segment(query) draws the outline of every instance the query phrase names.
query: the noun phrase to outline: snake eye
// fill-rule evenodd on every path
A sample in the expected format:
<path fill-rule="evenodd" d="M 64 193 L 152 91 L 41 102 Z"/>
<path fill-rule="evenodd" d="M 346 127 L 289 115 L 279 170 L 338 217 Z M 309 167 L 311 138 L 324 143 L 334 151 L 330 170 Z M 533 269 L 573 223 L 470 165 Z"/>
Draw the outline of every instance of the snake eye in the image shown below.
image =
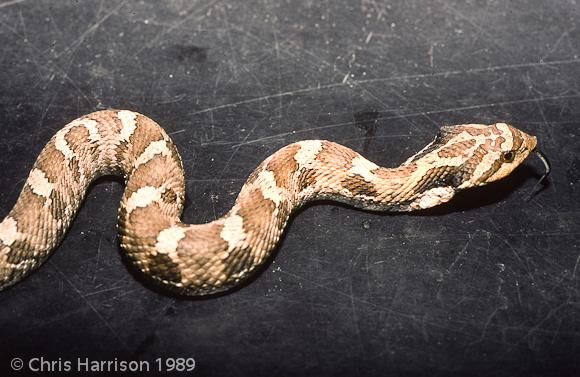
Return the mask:
<path fill-rule="evenodd" d="M 514 151 L 505 151 L 507 152 L 503 152 L 501 158 L 502 158 L 502 162 L 511 162 L 514 160 L 515 156 L 515 155 Z"/>

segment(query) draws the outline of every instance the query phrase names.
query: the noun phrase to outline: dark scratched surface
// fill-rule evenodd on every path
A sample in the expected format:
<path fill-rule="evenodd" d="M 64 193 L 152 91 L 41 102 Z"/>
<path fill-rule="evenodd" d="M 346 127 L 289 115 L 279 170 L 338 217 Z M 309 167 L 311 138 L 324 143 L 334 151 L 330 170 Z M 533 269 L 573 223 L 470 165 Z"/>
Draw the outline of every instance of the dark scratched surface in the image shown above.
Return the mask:
<path fill-rule="evenodd" d="M 196 362 L 195 376 L 475 375 L 488 376 L 575 375 L 580 372 L 580 10 L 578 1 L 328 1 L 68 1 L 2 0 L 0 6 L 0 218 L 9 212 L 40 149 L 62 125 L 82 114 L 109 107 L 137 110 L 157 120 L 175 140 L 185 163 L 188 201 L 184 220 L 203 223 L 225 214 L 250 171 L 263 159 L 287 143 L 308 138 L 328 139 L 343 143 L 379 164 L 395 166 L 431 140 L 440 124 L 508 121 L 536 136 L 554 166 L 549 185 L 529 202 L 524 201 L 543 169 L 533 158 L 502 183 L 462 194 L 453 204 L 423 214 L 405 215 L 376 214 L 328 204 L 313 205 L 296 215 L 270 263 L 249 285 L 224 296 L 192 301 L 162 295 L 143 285 L 123 261 L 116 239 L 116 212 L 123 187 L 119 180 L 103 179 L 93 186 L 67 237 L 47 263 L 20 284 L 0 294 L 0 374 L 10 371 L 9 360 L 20 356 L 26 364 L 33 356 L 53 360 L 153 360 L 158 357 L 193 357 Z"/>

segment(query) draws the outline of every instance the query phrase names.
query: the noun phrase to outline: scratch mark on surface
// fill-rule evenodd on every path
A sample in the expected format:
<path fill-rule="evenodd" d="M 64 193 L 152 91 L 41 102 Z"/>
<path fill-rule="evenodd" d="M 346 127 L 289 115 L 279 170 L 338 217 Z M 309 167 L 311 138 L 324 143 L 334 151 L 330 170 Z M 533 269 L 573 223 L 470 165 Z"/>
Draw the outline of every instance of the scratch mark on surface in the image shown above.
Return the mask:
<path fill-rule="evenodd" d="M 108 288 L 103 289 L 88 293 L 82 296 L 85 298 L 103 293 L 104 293 L 126 288 L 122 285 L 115 285 Z"/>
<path fill-rule="evenodd" d="M 525 336 L 523 336 L 520 340 L 515 343 L 518 344 L 524 340 L 528 339 L 530 337 L 547 321 L 556 314 L 559 310 L 568 305 L 570 305 L 569 304 L 568 300 L 559 305 L 549 310 L 549 311 L 546 316 L 535 325 L 529 329 Z"/>
<path fill-rule="evenodd" d="M 496 315 L 498 311 L 498 308 L 495 308 L 489 316 L 486 321 L 483 327 L 480 337 L 476 340 L 468 344 L 471 345 L 469 346 L 482 342 L 487 332 L 487 330 L 490 325 L 492 320 Z"/>
<path fill-rule="evenodd" d="M 229 64 L 231 71 L 233 80 L 236 81 L 239 75 L 238 68 L 240 65 L 237 58 L 237 50 L 233 41 L 232 36 L 232 30 L 230 22 L 229 22 L 227 13 L 225 8 L 222 8 L 223 21 L 226 26 L 225 31 L 226 38 L 231 54 L 231 58 L 227 60 Z"/>
<path fill-rule="evenodd" d="M 382 78 L 371 78 L 357 81 L 361 83 L 368 83 L 392 81 L 403 80 L 421 79 L 435 77 L 444 77 L 468 74 L 473 74 L 491 72 L 503 70 L 517 70 L 523 68 L 543 67 L 564 65 L 580 63 L 580 58 L 572 58 L 574 59 L 557 60 L 546 62 L 536 62 L 520 63 L 487 67 L 472 68 L 463 70 L 452 70 L 440 72 L 394 76 Z"/>
<path fill-rule="evenodd" d="M 573 98 L 580 98 L 580 94 L 574 94 L 572 95 L 563 95 L 547 97 L 531 98 L 517 100 L 480 104 L 458 107 L 444 109 L 421 111 L 385 117 L 379 117 L 375 120 L 389 120 L 420 116 L 427 116 L 431 114 L 437 114 L 467 110 L 480 109 L 490 107 L 527 103 L 531 102 Z M 250 144 L 269 140 L 282 138 L 286 136 L 312 131 L 316 131 L 347 126 L 354 124 L 354 122 L 342 122 L 344 123 L 339 123 L 288 132 L 268 136 L 257 139 L 251 140 L 233 145 L 232 148 L 236 148 L 242 145 Z M 390 135 L 385 137 L 408 137 L 409 135 L 402 135 Z M 252 100 L 248 100 L 247 102 L 252 102 Z M 228 107 L 224 105 L 223 107 Z"/>
<path fill-rule="evenodd" d="M 435 44 L 431 43 L 428 52 L 429 62 L 431 69 L 434 69 L 434 45 Z"/>
<path fill-rule="evenodd" d="M 470 243 L 471 243 L 472 239 L 472 238 L 471 234 L 468 234 L 468 239 L 464 246 L 458 253 L 455 259 L 447 269 L 448 273 L 450 273 L 453 268 L 458 261 L 465 255 Z"/>
<path fill-rule="evenodd" d="M 82 296 L 84 297 L 84 298 L 112 291 L 125 288 L 124 286 L 120 285 L 116 285 L 108 288 L 103 289 L 88 293 Z"/>
<path fill-rule="evenodd" d="M 196 115 L 226 108 L 235 107 L 242 105 L 247 104 L 264 101 L 271 99 L 276 99 L 280 97 L 292 96 L 292 95 L 311 92 L 316 90 L 323 89 L 334 88 L 332 87 L 342 86 L 342 84 L 335 84 L 337 83 L 323 86 L 309 87 L 302 89 L 295 90 L 278 93 L 264 96 L 251 98 L 246 100 L 220 105 L 209 108 L 203 109 L 192 113 L 192 115 Z"/>
<path fill-rule="evenodd" d="M 55 263 L 50 260 L 47 263 L 54 267 L 57 272 L 61 277 L 74 291 L 81 299 L 95 314 L 104 324 L 114 337 L 125 350 L 129 352 L 128 346 L 125 343 L 119 336 L 119 335 L 109 322 L 102 315 L 83 295 L 77 287 L 67 277 L 60 269 Z"/>
<path fill-rule="evenodd" d="M 103 235 L 101 234 L 99 238 L 99 241 L 97 251 L 95 266 L 93 274 L 93 275 L 92 281 L 94 285 L 96 279 L 97 273 L 98 268 L 99 264 L 101 249 L 101 247 Z"/>
<path fill-rule="evenodd" d="M 506 105 L 520 104 L 538 101 L 557 100 L 561 99 L 580 98 L 580 94 L 573 94 L 571 95 L 562 95 L 542 97 L 530 98 L 515 100 L 503 101 L 501 102 L 478 104 L 444 109 L 419 112 L 413 113 L 409 113 L 391 117 L 385 118 L 378 117 L 377 120 L 389 119 L 393 119 L 405 117 L 424 115 L 445 113 L 450 112 L 455 112 L 459 111 L 468 110 L 480 109 L 490 107 L 496 107 Z"/>
<path fill-rule="evenodd" d="M 252 129 L 248 132 L 244 138 L 241 143 L 236 146 L 232 147 L 233 151 L 230 156 L 228 160 L 226 162 L 223 169 L 222 170 L 216 177 L 216 179 L 219 179 L 223 177 L 223 176 L 227 171 L 231 162 L 237 154 L 239 152 L 239 148 L 244 144 L 251 134 L 255 131 L 259 124 L 255 124 Z"/>
<path fill-rule="evenodd" d="M 564 39 L 564 38 L 568 38 L 569 36 L 570 31 L 567 30 L 563 32 L 550 49 L 542 56 L 540 60 L 542 60 L 551 55 L 559 46 Z M 570 30 L 573 31 L 574 29 Z"/>
<path fill-rule="evenodd" d="M 207 4 L 198 8 L 194 11 L 189 14 L 180 21 L 175 23 L 165 30 L 160 33 L 148 43 L 144 45 L 141 49 L 136 52 L 135 55 L 139 55 L 144 50 L 151 47 L 155 44 L 162 38 L 166 35 L 170 33 L 181 26 L 192 18 L 198 15 L 214 5 L 221 0 L 213 0 Z M 187 11 L 191 10 L 193 8 L 198 6 L 198 3 L 196 1 Z"/>
<path fill-rule="evenodd" d="M 367 36 L 365 40 L 365 44 L 367 44 L 371 41 L 373 34 L 372 30 Z"/>
<path fill-rule="evenodd" d="M 580 263 L 580 254 L 578 254 L 578 257 L 577 257 L 575 265 L 573 270 L 572 279 L 575 279 L 576 275 L 577 269 Z"/>
<path fill-rule="evenodd" d="M 443 7 L 448 9 L 455 13 L 458 17 L 463 19 L 475 28 L 479 32 L 475 36 L 477 40 L 479 35 L 485 35 L 488 41 L 493 44 L 504 49 L 506 49 L 497 41 L 501 41 L 489 33 L 486 29 L 481 26 L 471 18 L 467 16 L 457 9 L 449 5 L 448 2 L 440 2 Z"/>
<path fill-rule="evenodd" d="M 532 281 L 535 285 L 535 280 L 533 275 L 527 262 L 524 261 L 520 256 L 513 245 L 509 242 L 505 236 L 498 233 L 493 233 L 492 231 L 491 235 L 494 236 L 505 244 L 511 251 L 517 260 L 522 266 L 525 270 L 531 282 Z M 492 222 L 497 228 L 497 225 L 492 218 Z"/>
<path fill-rule="evenodd" d="M 359 345 L 361 349 L 361 351 L 364 351 L 363 343 L 360 328 L 357 317 L 357 311 L 354 292 L 353 291 L 352 280 L 351 278 L 349 286 L 350 292 L 350 299 L 352 319 Z"/>
<path fill-rule="evenodd" d="M 64 54 L 69 53 L 74 50 L 81 46 L 86 38 L 93 33 L 108 19 L 113 15 L 117 13 L 117 12 L 128 0 L 122 0 L 113 8 L 81 34 L 73 43 L 60 53 L 56 54 L 57 58 Z"/>
<path fill-rule="evenodd" d="M 517 296 L 519 305 L 522 306 L 521 290 L 520 285 L 518 280 L 517 279 L 515 280 L 516 290 Z M 513 271 L 511 268 L 509 269 Z"/>
<path fill-rule="evenodd" d="M 89 105 L 93 105 L 93 102 L 89 99 L 87 95 L 77 84 L 69 75 L 68 73 L 74 60 L 69 59 L 68 65 L 65 69 L 61 68 L 58 64 L 53 63 L 51 58 L 46 57 L 46 54 L 33 44 L 28 42 L 26 36 L 21 34 L 16 30 L 8 25 L 4 23 L 0 20 L 0 25 L 11 31 L 15 35 L 20 38 L 21 42 L 25 47 L 30 48 L 36 53 L 40 56 L 46 58 L 44 64 L 48 65 L 54 72 L 58 74 L 66 81 L 70 83 L 73 87 L 86 101 Z M 36 66 L 39 71 L 39 75 L 43 75 L 40 72 L 40 64 L 36 61 L 36 57 L 33 56 L 32 58 Z M 53 76 L 49 79 L 52 80 Z"/>
<path fill-rule="evenodd" d="M 417 318 L 413 315 L 396 311 L 390 308 L 384 307 L 373 303 L 348 294 L 342 291 L 331 288 L 323 284 L 313 281 L 302 276 L 297 275 L 283 270 L 278 271 L 292 277 L 298 280 L 303 281 L 314 286 L 318 289 L 326 290 L 344 298 L 348 299 L 349 301 L 354 300 L 355 302 L 370 306 L 376 308 L 380 309 L 381 312 L 385 312 L 404 318 L 415 320 Z"/>
<path fill-rule="evenodd" d="M 2 8 L 18 4 L 23 2 L 27 0 L 11 0 L 13 1 L 8 1 L 0 4 L 0 8 Z"/>
<path fill-rule="evenodd" d="M 500 66 L 496 66 L 480 68 L 475 68 L 464 70 L 456 70 L 423 74 L 405 75 L 371 79 L 357 80 L 351 82 L 361 84 L 392 81 L 420 79 L 452 76 L 466 74 L 473 74 L 503 70 L 538 67 L 539 66 L 554 66 L 580 63 L 580 58 L 577 59 L 573 59 L 545 62 L 538 62 L 514 64 Z M 276 93 L 273 94 L 230 103 L 199 110 L 191 114 L 195 115 L 223 109 L 262 101 L 277 98 L 312 92 L 319 90 L 324 90 L 343 86 L 348 84 L 342 83 L 332 83 L 325 85 L 318 85 L 314 87 L 308 87 L 300 89 Z M 420 115 L 425 113 L 418 113 Z"/>

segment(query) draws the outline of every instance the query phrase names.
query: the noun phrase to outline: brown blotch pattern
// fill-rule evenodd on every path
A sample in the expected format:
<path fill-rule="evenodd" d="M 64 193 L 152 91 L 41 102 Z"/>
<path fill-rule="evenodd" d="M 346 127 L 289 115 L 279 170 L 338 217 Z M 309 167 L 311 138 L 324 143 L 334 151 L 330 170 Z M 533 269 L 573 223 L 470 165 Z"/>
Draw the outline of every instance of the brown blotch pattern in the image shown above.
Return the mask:
<path fill-rule="evenodd" d="M 512 134 L 513 145 L 512 149 L 515 150 L 519 150 L 523 143 L 524 143 L 524 139 L 519 135 L 517 131 L 515 131 L 511 130 Z"/>
<path fill-rule="evenodd" d="M 168 255 L 160 253 L 153 253 L 149 255 L 148 271 L 154 278 L 162 280 L 169 281 L 175 283 L 180 283 L 182 279 L 181 270 L 180 266 L 171 259 Z"/>
<path fill-rule="evenodd" d="M 101 138 L 101 143 L 110 144 L 110 142 L 118 140 L 118 135 L 122 127 L 121 121 L 116 116 L 109 113 L 102 114 L 98 112 L 92 113 L 82 118 L 95 121 L 97 129 Z M 112 164 L 116 163 L 116 161 L 111 161 Z"/>
<path fill-rule="evenodd" d="M 89 143 L 88 140 L 89 132 L 84 126 L 76 126 L 68 131 L 64 138 L 68 146 L 73 152 L 77 161 L 77 165 L 82 168 L 85 174 L 92 174 L 86 177 L 89 181 L 99 173 L 96 169 L 95 165 L 98 154 L 98 145 L 95 143 Z"/>
<path fill-rule="evenodd" d="M 249 186 L 253 185 L 259 176 L 261 172 L 265 169 L 266 163 L 267 162 L 263 161 L 251 172 L 246 181 L 244 185 L 245 186 Z"/>
<path fill-rule="evenodd" d="M 484 129 L 480 129 L 465 127 L 463 128 L 469 135 L 474 136 L 491 136 L 492 132 L 497 134 L 499 131 L 496 126 L 492 126 L 494 127 L 489 127 Z M 490 128 L 495 128 L 495 130 L 490 130 Z"/>
<path fill-rule="evenodd" d="M 218 260 L 223 251 L 228 249 L 228 243 L 219 236 L 224 226 L 219 221 L 213 223 L 194 225 L 190 226 L 186 233 L 186 236 L 178 243 L 178 263 L 180 264 L 182 272 L 182 279 L 186 277 L 188 282 L 196 288 L 189 291 L 196 294 L 203 294 L 211 291 L 215 292 L 214 284 L 224 282 L 216 279 L 219 277 L 209 273 L 209 269 L 213 267 L 212 271 L 228 277 L 232 274 L 226 268 L 233 269 L 235 265 L 243 262 L 244 258 L 249 254 L 246 249 L 242 250 L 236 248 L 221 264 Z M 223 270 L 216 271 L 215 265 L 223 264 Z"/>
<path fill-rule="evenodd" d="M 258 235 L 268 232 L 267 224 L 270 220 L 276 207 L 274 202 L 269 199 L 265 199 L 260 188 L 253 188 L 244 193 L 244 197 L 239 201 L 245 204 L 238 209 L 237 214 L 243 218 L 243 228 L 245 232 L 251 236 L 256 236 L 262 238 Z"/>
<path fill-rule="evenodd" d="M 181 173 L 181 171 L 183 167 L 181 156 L 180 156 L 176 147 L 172 142 L 168 142 L 167 145 L 167 146 L 171 153 L 171 157 L 173 161 L 177 162 L 178 165 Z"/>
<path fill-rule="evenodd" d="M 47 199 L 44 197 L 34 193 L 27 183 L 22 190 L 16 203 L 11 212 L 11 216 L 14 217 L 18 224 L 19 228 L 24 229 L 34 229 L 35 224 L 34 221 L 35 220 L 44 214 L 43 207 Z M 37 217 L 28 216 L 29 213 L 38 214 Z"/>
<path fill-rule="evenodd" d="M 65 134 L 64 138 L 67 143 L 68 147 L 74 152 L 77 158 L 81 158 L 86 157 L 87 153 L 95 153 L 97 149 L 97 145 L 94 143 L 89 143 L 88 139 L 89 135 L 89 131 L 83 126 L 80 125 L 73 127 Z"/>
<path fill-rule="evenodd" d="M 426 171 L 425 173 L 417 183 L 411 190 L 417 195 L 435 187 L 452 186 L 456 186 L 462 178 L 460 169 L 456 166 L 437 166 L 439 167 L 434 167 Z"/>
<path fill-rule="evenodd" d="M 395 185 L 406 177 L 411 176 L 417 169 L 417 164 L 414 162 L 408 164 L 394 169 L 390 169 L 381 167 L 373 172 L 378 178 L 385 182 L 395 184 Z"/>
<path fill-rule="evenodd" d="M 466 150 L 475 146 L 476 142 L 474 139 L 464 141 L 452 143 L 440 149 L 437 153 L 438 156 L 442 158 L 451 158 L 461 156 Z"/>
<path fill-rule="evenodd" d="M 42 260 L 47 256 L 39 255 L 35 256 L 34 253 L 35 246 L 33 246 L 28 238 L 27 239 L 19 240 L 15 241 L 10 247 L 9 251 L 6 256 L 8 263 L 18 264 L 24 260 L 33 261 L 37 262 Z M 18 274 L 18 271 L 14 271 L 15 274 Z"/>
<path fill-rule="evenodd" d="M 131 249 L 135 250 L 133 239 L 138 239 L 143 249 L 152 249 L 157 242 L 157 237 L 161 231 L 170 227 L 172 223 L 169 217 L 162 216 L 163 212 L 159 204 L 154 202 L 145 207 L 137 207 L 127 216 L 126 212 L 121 211 L 119 227 L 121 232 L 121 242 L 125 244 L 129 243 L 132 245 Z M 125 223 L 132 224 L 128 228 Z"/>
<path fill-rule="evenodd" d="M 163 135 L 158 125 L 149 120 L 145 122 L 145 118 L 139 117 L 137 119 L 137 126 L 133 133 L 129 138 L 130 155 L 136 160 L 146 149 L 152 142 L 158 141 L 163 139 Z"/>
<path fill-rule="evenodd" d="M 463 163 L 461 168 L 466 176 L 470 178 L 477 167 L 481 162 L 485 156 L 489 153 L 488 149 L 484 146 L 480 146 L 475 149 L 472 156 L 470 157 Z"/>
<path fill-rule="evenodd" d="M 373 197 L 377 197 L 379 194 L 375 186 L 371 183 L 365 180 L 361 175 L 357 174 L 353 174 L 348 176 L 341 181 L 341 185 L 349 191 L 355 195 L 361 195 Z"/>
<path fill-rule="evenodd" d="M 360 156 L 357 152 L 338 144 L 328 141 L 322 141 L 322 147 L 318 154 L 317 153 L 316 159 L 326 165 L 330 168 L 342 168 L 353 165 L 352 164 L 353 159 Z"/>
<path fill-rule="evenodd" d="M 93 120 L 97 122 L 97 126 L 101 134 L 111 134 L 119 132 L 122 127 L 122 125 L 120 121 L 116 115 L 118 113 L 115 111 L 96 111 L 85 116 L 80 119 L 88 119 Z"/>
<path fill-rule="evenodd" d="M 130 197 L 130 194 L 136 192 L 140 188 L 144 186 L 160 187 L 168 185 L 168 174 L 166 174 L 169 166 L 171 166 L 172 160 L 168 161 L 167 157 L 158 154 L 145 163 L 140 165 L 133 173 L 131 177 L 126 184 L 125 196 Z"/>
<path fill-rule="evenodd" d="M 54 236 L 58 229 L 56 221 L 51 212 L 45 212 L 44 205 L 47 199 L 34 193 L 28 185 L 25 185 L 16 204 L 9 214 L 17 223 L 18 229 L 25 230 L 35 229 L 35 232 L 27 235 L 27 243 L 35 250 L 39 250 L 55 244 Z M 30 216 L 31 213 L 37 216 Z"/>
<path fill-rule="evenodd" d="M 84 194 L 79 192 L 84 187 L 81 187 L 81 176 L 79 160 L 75 157 L 65 161 L 63 154 L 57 149 L 52 141 L 43 150 L 41 154 L 35 163 L 34 167 L 45 173 L 46 177 L 51 183 L 55 184 L 55 191 L 59 191 L 63 196 L 74 198 Z"/>
<path fill-rule="evenodd" d="M 314 169 L 304 168 L 300 170 L 300 172 L 297 181 L 297 185 L 298 193 L 309 187 L 313 187 L 316 183 L 318 178 L 318 171 Z"/>
<path fill-rule="evenodd" d="M 131 158 L 127 158 L 127 154 L 129 149 L 129 145 L 127 141 L 121 141 L 117 147 L 115 152 L 116 160 L 121 161 L 125 170 L 126 171 L 130 170 L 129 165 L 130 161 L 132 160 Z"/>
<path fill-rule="evenodd" d="M 59 191 L 53 190 L 50 196 L 51 204 L 48 208 L 53 218 L 57 220 L 66 221 L 65 224 L 68 224 L 69 216 L 69 212 L 77 208 L 78 204 L 78 200 L 75 200 L 76 196 L 71 197 L 65 194 L 60 193 Z"/>
<path fill-rule="evenodd" d="M 173 189 L 169 188 L 170 189 L 167 189 L 162 193 L 161 198 L 165 203 L 172 204 L 176 202 L 177 200 L 177 195 L 175 191 Z"/>
<path fill-rule="evenodd" d="M 498 151 L 502 149 L 502 144 L 507 140 L 502 136 L 500 136 L 496 138 L 493 144 L 493 150 L 498 150 Z M 486 140 L 486 144 L 484 145 L 488 146 L 492 145 L 490 140 Z M 516 149 L 518 148 L 513 148 Z"/>
<path fill-rule="evenodd" d="M 246 274 L 253 270 L 253 259 L 252 255 L 247 248 L 238 248 L 240 249 L 233 250 L 224 261 L 225 267 L 224 273 L 225 273 L 229 276 L 236 275 L 240 275 L 244 271 L 246 271 Z M 242 278 L 245 276 L 239 276 Z"/>
<path fill-rule="evenodd" d="M 186 264 L 186 269 L 203 271 L 203 267 L 208 265 L 216 256 L 219 252 L 228 249 L 228 243 L 219 236 L 224 226 L 215 222 L 214 223 L 193 225 L 188 229 L 184 238 L 180 241 L 177 249 L 180 260 Z"/>
<path fill-rule="evenodd" d="M 300 149 L 300 144 L 292 144 L 285 147 L 275 154 L 275 158 L 271 159 L 266 166 L 266 169 L 273 172 L 276 183 L 277 186 L 283 188 L 291 188 L 294 177 L 294 175 L 298 169 L 298 164 L 294 157 Z"/>

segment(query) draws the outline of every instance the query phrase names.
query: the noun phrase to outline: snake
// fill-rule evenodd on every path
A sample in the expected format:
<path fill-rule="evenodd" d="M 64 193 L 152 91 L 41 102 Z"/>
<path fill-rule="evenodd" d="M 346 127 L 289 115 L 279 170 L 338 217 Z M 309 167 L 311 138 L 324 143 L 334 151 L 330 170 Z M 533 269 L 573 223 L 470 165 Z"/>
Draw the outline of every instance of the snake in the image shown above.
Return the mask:
<path fill-rule="evenodd" d="M 0 290 L 14 285 L 42 264 L 63 239 L 82 203 L 91 182 L 104 175 L 123 176 L 125 186 L 118 212 L 118 241 L 129 262 L 144 278 L 165 292 L 188 296 L 204 296 L 227 291 L 247 280 L 268 258 L 277 245 L 292 214 L 307 203 L 320 200 L 340 202 L 363 210 L 406 212 L 427 209 L 449 201 L 459 191 L 497 181 L 509 175 L 532 152 L 539 152 L 536 138 L 506 123 L 447 125 L 440 127 L 433 141 L 398 166 L 389 168 L 377 165 L 350 148 L 329 140 L 303 140 L 286 145 L 262 161 L 247 178 L 230 210 L 223 216 L 204 224 L 185 224 L 180 220 L 185 200 L 185 180 L 182 160 L 175 145 L 163 128 L 147 116 L 128 110 L 107 109 L 94 112 L 77 118 L 56 132 L 39 154 L 14 205 L 0 224 Z"/>

